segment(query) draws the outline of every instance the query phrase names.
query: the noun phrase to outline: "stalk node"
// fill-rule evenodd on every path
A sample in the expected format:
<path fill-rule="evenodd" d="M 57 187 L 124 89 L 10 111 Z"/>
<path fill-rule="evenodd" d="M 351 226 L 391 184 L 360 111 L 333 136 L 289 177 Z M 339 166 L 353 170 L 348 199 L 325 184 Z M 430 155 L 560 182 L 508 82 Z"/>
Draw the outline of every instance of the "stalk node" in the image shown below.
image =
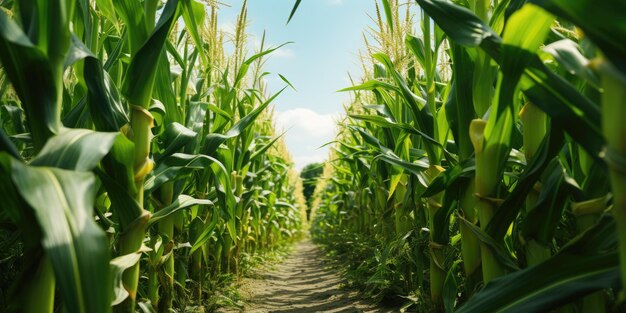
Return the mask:
<path fill-rule="evenodd" d="M 626 175 L 626 157 L 622 155 L 619 151 L 609 146 L 605 146 L 603 150 L 600 154 L 600 157 L 603 158 L 612 171 L 618 172 L 623 175 Z"/>
<path fill-rule="evenodd" d="M 143 163 L 142 163 L 137 166 L 135 166 L 135 173 L 134 178 L 135 182 L 143 182 L 144 178 L 151 172 L 154 167 L 154 163 L 150 158 L 146 158 Z"/>
<path fill-rule="evenodd" d="M 428 198 L 427 201 L 429 206 L 433 209 L 438 209 L 442 207 L 442 204 L 437 201 L 437 200 L 432 198 Z M 403 203 L 399 203 L 400 206 Z"/>
<path fill-rule="evenodd" d="M 144 115 L 150 122 L 150 126 L 151 128 L 154 127 L 154 118 L 152 114 L 147 109 L 137 105 L 131 105 L 131 109 L 133 110 L 133 114 L 139 113 L 140 114 Z"/>
<path fill-rule="evenodd" d="M 430 241 L 429 244 L 429 248 L 434 249 L 444 249 L 445 247 L 445 245 L 437 243 L 438 242 Z"/>
<path fill-rule="evenodd" d="M 601 214 L 606 208 L 606 203 L 608 195 L 606 195 L 601 197 L 581 202 L 576 202 L 572 203 L 571 208 L 573 214 L 577 216 L 591 215 L 596 214 Z"/>
<path fill-rule="evenodd" d="M 136 228 L 142 226 L 140 227 L 145 227 L 152 215 L 152 213 L 146 210 L 143 210 L 142 214 L 129 224 L 127 226 L 125 231 L 120 234 L 121 238 L 122 237 L 127 233 L 130 231 L 132 231 Z"/>
<path fill-rule="evenodd" d="M 128 123 L 127 123 L 120 128 L 120 132 L 127 138 L 133 138 L 133 131 L 131 125 Z"/>
<path fill-rule="evenodd" d="M 474 196 L 480 201 L 488 203 L 492 205 L 498 206 L 504 202 L 504 199 L 495 198 L 484 196 L 478 193 L 474 193 Z"/>
<path fill-rule="evenodd" d="M 533 189 L 534 191 L 538 193 L 540 193 L 542 189 L 542 183 L 539 181 L 538 181 L 534 184 Z"/>

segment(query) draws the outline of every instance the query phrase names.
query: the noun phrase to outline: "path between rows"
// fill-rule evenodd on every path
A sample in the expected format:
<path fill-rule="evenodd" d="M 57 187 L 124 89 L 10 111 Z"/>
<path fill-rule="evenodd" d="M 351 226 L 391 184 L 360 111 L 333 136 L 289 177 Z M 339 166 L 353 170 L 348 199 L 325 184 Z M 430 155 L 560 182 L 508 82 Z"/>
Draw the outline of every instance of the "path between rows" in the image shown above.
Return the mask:
<path fill-rule="evenodd" d="M 296 245 L 293 251 L 284 261 L 252 278 L 244 278 L 240 291 L 245 305 L 242 310 L 228 308 L 219 311 L 224 313 L 239 312 L 252 312 L 256 313 L 269 312 L 281 313 L 296 312 L 306 313 L 313 312 L 334 312 L 338 313 L 367 312 L 394 312 L 395 310 L 381 308 L 369 303 L 361 298 L 357 292 L 343 287 L 345 282 L 340 275 L 328 267 L 328 261 L 317 247 L 307 239 Z"/>

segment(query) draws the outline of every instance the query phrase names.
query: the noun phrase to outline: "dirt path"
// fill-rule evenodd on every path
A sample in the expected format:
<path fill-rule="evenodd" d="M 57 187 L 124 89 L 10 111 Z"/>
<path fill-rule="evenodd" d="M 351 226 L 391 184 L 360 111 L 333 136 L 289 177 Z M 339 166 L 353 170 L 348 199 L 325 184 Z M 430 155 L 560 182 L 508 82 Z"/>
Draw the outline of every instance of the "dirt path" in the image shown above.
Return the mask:
<path fill-rule="evenodd" d="M 357 292 L 341 288 L 344 281 L 337 273 L 327 268 L 327 263 L 322 254 L 310 241 L 306 240 L 297 245 L 289 257 L 283 262 L 270 269 L 258 274 L 257 278 L 246 278 L 242 284 L 241 291 L 245 305 L 244 310 L 230 309 L 223 310 L 219 312 L 274 312 L 278 313 L 297 312 L 305 313 L 312 312 L 339 312 L 343 313 L 356 312 L 395 312 L 390 309 L 381 309 L 360 299 Z"/>

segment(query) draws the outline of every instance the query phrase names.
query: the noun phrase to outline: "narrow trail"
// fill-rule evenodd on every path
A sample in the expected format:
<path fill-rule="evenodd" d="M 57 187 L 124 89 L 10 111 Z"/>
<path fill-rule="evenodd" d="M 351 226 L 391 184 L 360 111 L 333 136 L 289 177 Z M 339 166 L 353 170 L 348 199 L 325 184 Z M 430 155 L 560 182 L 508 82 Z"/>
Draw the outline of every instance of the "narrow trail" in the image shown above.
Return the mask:
<path fill-rule="evenodd" d="M 327 268 L 328 264 L 322 252 L 313 244 L 308 239 L 299 243 L 291 254 L 281 263 L 263 273 L 258 273 L 255 278 L 245 278 L 242 284 L 241 293 L 246 306 L 241 310 L 231 308 L 219 311 L 224 313 L 237 312 L 252 312 L 256 313 L 269 312 L 281 313 L 296 312 L 306 313 L 313 312 L 339 312 L 343 313 L 356 312 L 394 312 L 395 310 L 383 308 L 368 303 L 360 298 L 358 292 L 341 287 L 344 281 L 339 274 Z"/>

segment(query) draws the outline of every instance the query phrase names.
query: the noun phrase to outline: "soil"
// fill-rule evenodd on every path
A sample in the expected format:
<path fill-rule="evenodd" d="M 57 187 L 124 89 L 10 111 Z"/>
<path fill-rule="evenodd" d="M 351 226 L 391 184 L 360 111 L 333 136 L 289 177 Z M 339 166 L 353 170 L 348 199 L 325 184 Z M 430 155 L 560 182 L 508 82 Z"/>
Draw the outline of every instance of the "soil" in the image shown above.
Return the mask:
<path fill-rule="evenodd" d="M 239 312 L 263 313 L 268 312 L 284 313 L 293 312 L 307 313 L 312 312 L 339 312 L 343 313 L 362 312 L 397 312 L 397 310 L 386 308 L 382 308 L 363 299 L 358 292 L 344 287 L 346 281 L 335 271 L 328 267 L 329 262 L 318 248 L 308 240 L 304 240 L 296 245 L 292 253 L 282 262 L 269 269 L 263 269 L 262 272 L 257 271 L 253 278 L 244 278 L 240 290 L 245 305 L 243 309 L 226 308 L 219 311 L 224 313 Z"/>

